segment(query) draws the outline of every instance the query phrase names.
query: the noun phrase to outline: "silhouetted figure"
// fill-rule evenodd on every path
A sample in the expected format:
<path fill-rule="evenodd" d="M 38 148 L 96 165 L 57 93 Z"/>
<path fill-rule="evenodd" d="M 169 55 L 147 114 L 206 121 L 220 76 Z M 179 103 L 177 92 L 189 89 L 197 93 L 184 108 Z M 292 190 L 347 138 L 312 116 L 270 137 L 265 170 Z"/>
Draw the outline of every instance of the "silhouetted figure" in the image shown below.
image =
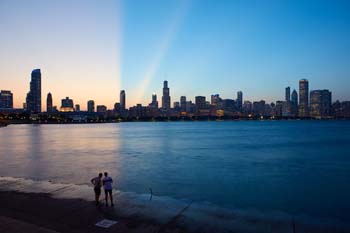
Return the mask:
<path fill-rule="evenodd" d="M 96 205 L 100 204 L 99 203 L 99 199 L 101 194 L 102 180 L 102 175 L 103 177 L 102 173 L 98 173 L 100 174 L 96 177 L 92 179 L 91 178 L 91 182 L 94 186 L 95 197 Z"/>
<path fill-rule="evenodd" d="M 107 172 L 105 172 L 104 174 L 105 178 L 104 176 L 102 183 L 103 182 L 104 189 L 105 193 L 105 203 L 107 207 L 108 205 L 108 195 L 109 195 L 112 208 L 114 206 L 112 192 L 112 185 L 113 181 L 111 177 L 109 177 Z"/>

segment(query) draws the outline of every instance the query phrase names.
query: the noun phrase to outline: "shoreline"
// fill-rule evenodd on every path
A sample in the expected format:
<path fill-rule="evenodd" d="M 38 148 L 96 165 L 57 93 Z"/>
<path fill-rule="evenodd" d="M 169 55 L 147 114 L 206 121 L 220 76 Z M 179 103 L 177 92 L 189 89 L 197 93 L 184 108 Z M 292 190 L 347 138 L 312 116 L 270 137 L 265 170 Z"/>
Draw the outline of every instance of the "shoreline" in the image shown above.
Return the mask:
<path fill-rule="evenodd" d="M 328 232 L 341 233 L 350 232 L 349 224 L 342 226 L 336 222 L 331 223 L 323 220 L 307 219 L 307 220 L 281 213 L 271 216 L 260 213 L 253 215 L 245 211 L 233 211 L 211 206 L 204 206 L 197 203 L 180 201 L 154 196 L 150 201 L 149 194 L 139 195 L 117 191 L 114 192 L 115 207 L 95 206 L 92 187 L 85 185 L 63 184 L 46 181 L 36 181 L 19 178 L 0 177 L 0 216 L 11 218 L 59 232 L 100 232 L 101 228 L 97 228 L 94 224 L 104 218 L 119 221 L 108 232 L 124 232 L 195 233 L 199 232 L 203 233 L 220 232 L 224 233 L 235 232 L 257 232 L 266 233 L 276 232 L 281 233 L 300 232 L 319 233 Z"/>
<path fill-rule="evenodd" d="M 96 124 L 100 124 L 133 123 L 137 123 L 142 122 L 146 123 L 167 122 L 245 122 L 260 121 L 258 122 L 265 121 L 269 122 L 272 121 L 280 121 L 284 122 L 289 121 L 303 121 L 303 122 L 307 121 L 311 122 L 318 121 L 350 121 L 350 118 L 346 118 L 318 119 L 309 118 L 305 119 L 298 118 L 278 119 L 272 119 L 268 118 L 260 119 L 240 118 L 238 119 L 163 119 L 159 120 L 145 119 L 134 119 L 115 121 L 91 122 L 40 122 L 34 121 L 30 122 L 26 121 L 14 121 L 0 122 L 0 128 L 5 127 L 9 125 L 79 125 Z"/>

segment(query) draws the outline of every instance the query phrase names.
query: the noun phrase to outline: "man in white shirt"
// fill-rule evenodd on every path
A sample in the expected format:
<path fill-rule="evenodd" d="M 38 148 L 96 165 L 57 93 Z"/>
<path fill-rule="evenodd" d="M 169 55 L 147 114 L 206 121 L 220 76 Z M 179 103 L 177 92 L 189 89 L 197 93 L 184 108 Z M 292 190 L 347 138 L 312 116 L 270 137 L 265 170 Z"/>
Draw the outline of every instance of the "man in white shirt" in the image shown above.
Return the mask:
<path fill-rule="evenodd" d="M 104 175 L 105 176 L 102 181 L 104 187 L 105 195 L 105 203 L 107 207 L 108 205 L 108 195 L 109 195 L 112 208 L 114 206 L 112 192 L 112 185 L 113 181 L 111 177 L 109 177 L 107 172 L 105 172 Z"/>

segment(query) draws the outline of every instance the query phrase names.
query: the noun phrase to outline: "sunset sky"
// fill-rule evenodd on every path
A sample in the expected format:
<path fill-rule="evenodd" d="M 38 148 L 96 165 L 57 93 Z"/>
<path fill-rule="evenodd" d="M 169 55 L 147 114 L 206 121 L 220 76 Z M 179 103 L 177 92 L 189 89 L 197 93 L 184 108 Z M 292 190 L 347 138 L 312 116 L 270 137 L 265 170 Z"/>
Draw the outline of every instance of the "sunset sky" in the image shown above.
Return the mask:
<path fill-rule="evenodd" d="M 302 1 L 202 0 L 185 1 L 175 0 L 130 0 L 126 1 L 98 0 L 0 0 L 0 90 L 11 90 L 14 95 L 14 107 L 21 108 L 29 88 L 30 74 L 33 69 L 40 68 L 42 72 L 42 88 L 43 110 L 46 109 L 45 99 L 48 92 L 52 92 L 54 105 L 60 106 L 60 100 L 68 96 L 84 110 L 89 99 L 93 99 L 97 105 L 103 104 L 110 108 L 119 100 L 119 91 L 125 88 L 127 97 L 127 107 L 137 103 L 148 104 L 154 91 L 158 96 L 158 101 L 161 101 L 163 79 L 169 81 L 171 102 L 179 101 L 180 96 L 184 95 L 193 100 L 195 95 L 205 95 L 209 99 L 210 95 L 218 93 L 224 98 L 236 98 L 236 91 L 243 91 L 244 100 L 257 100 L 264 99 L 269 102 L 283 99 L 285 86 L 298 89 L 298 79 L 307 78 L 310 82 L 310 89 L 330 89 L 333 93 L 333 100 L 350 100 L 350 1 Z"/>

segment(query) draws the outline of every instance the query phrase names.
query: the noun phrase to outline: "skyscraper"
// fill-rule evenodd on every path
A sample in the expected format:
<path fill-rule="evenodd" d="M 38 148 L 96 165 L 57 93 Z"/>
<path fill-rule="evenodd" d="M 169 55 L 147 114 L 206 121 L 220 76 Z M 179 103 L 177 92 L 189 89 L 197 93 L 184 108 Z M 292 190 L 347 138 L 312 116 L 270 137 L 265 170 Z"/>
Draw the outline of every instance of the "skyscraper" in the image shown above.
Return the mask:
<path fill-rule="evenodd" d="M 186 96 L 181 96 L 180 99 L 180 108 L 182 112 L 186 112 Z"/>
<path fill-rule="evenodd" d="M 308 80 L 304 79 L 303 79 L 299 81 L 299 116 L 302 117 L 308 117 L 309 113 L 309 84 Z"/>
<path fill-rule="evenodd" d="M 88 112 L 93 113 L 91 112 L 95 112 L 95 104 L 93 100 L 89 100 L 87 103 L 87 108 Z"/>
<path fill-rule="evenodd" d="M 105 113 L 107 111 L 107 107 L 104 105 L 97 105 L 96 111 L 99 113 Z"/>
<path fill-rule="evenodd" d="M 150 106 L 154 108 L 158 108 L 158 105 L 157 96 L 154 92 L 152 95 L 152 101 L 150 105 Z"/>
<path fill-rule="evenodd" d="M 261 101 L 254 101 L 253 104 L 252 109 L 255 116 L 264 116 L 265 114 L 265 101 L 263 100 L 259 100 Z"/>
<path fill-rule="evenodd" d="M 285 90 L 285 101 L 289 102 L 290 100 L 290 87 L 286 87 Z"/>
<path fill-rule="evenodd" d="M 114 106 L 114 112 L 118 113 L 119 115 L 121 111 L 120 103 L 115 103 Z"/>
<path fill-rule="evenodd" d="M 252 113 L 252 103 L 249 101 L 244 101 L 243 107 L 242 111 L 243 109 L 243 113 L 247 115 Z"/>
<path fill-rule="evenodd" d="M 31 74 L 30 90 L 27 95 L 26 102 L 27 111 L 31 113 L 40 113 L 41 111 L 41 73 L 40 69 L 34 69 Z"/>
<path fill-rule="evenodd" d="M 53 108 L 53 105 L 52 94 L 49 92 L 47 96 L 47 105 L 46 103 L 47 107 L 47 112 L 52 112 Z"/>
<path fill-rule="evenodd" d="M 78 104 L 75 105 L 75 110 L 76 112 L 80 112 L 80 105 Z"/>
<path fill-rule="evenodd" d="M 60 111 L 63 112 L 72 112 L 74 111 L 74 107 L 73 100 L 68 97 L 65 97 L 67 98 L 61 100 L 61 106 Z"/>
<path fill-rule="evenodd" d="M 162 106 L 163 110 L 167 111 L 170 110 L 170 91 L 168 87 L 168 81 L 165 80 L 163 84 L 163 91 L 162 102 Z"/>
<path fill-rule="evenodd" d="M 237 105 L 238 111 L 242 112 L 240 111 L 242 111 L 243 99 L 243 95 L 242 91 L 238 91 L 237 94 Z"/>
<path fill-rule="evenodd" d="M 197 111 L 201 110 L 202 109 L 206 109 L 206 97 L 204 96 L 196 96 L 195 99 L 195 103 Z"/>
<path fill-rule="evenodd" d="M 122 111 L 124 111 L 126 108 L 126 97 L 125 90 L 121 90 L 120 93 L 120 106 Z"/>
<path fill-rule="evenodd" d="M 314 90 L 310 92 L 310 116 L 315 117 L 326 117 L 331 115 L 331 95 L 332 93 L 328 90 Z"/>
<path fill-rule="evenodd" d="M 1 90 L 0 95 L 0 108 L 12 109 L 13 107 L 13 93 L 12 95 L 11 91 L 5 90 Z"/>
<path fill-rule="evenodd" d="M 294 89 L 291 96 L 291 112 L 293 116 L 296 116 L 298 113 L 298 96 L 296 90 Z"/>
<path fill-rule="evenodd" d="M 173 103 L 173 107 L 175 111 L 180 111 L 180 102 L 177 101 Z"/>
<path fill-rule="evenodd" d="M 217 106 L 219 103 L 221 99 L 219 95 L 220 94 L 212 94 L 211 97 L 211 105 Z"/>

